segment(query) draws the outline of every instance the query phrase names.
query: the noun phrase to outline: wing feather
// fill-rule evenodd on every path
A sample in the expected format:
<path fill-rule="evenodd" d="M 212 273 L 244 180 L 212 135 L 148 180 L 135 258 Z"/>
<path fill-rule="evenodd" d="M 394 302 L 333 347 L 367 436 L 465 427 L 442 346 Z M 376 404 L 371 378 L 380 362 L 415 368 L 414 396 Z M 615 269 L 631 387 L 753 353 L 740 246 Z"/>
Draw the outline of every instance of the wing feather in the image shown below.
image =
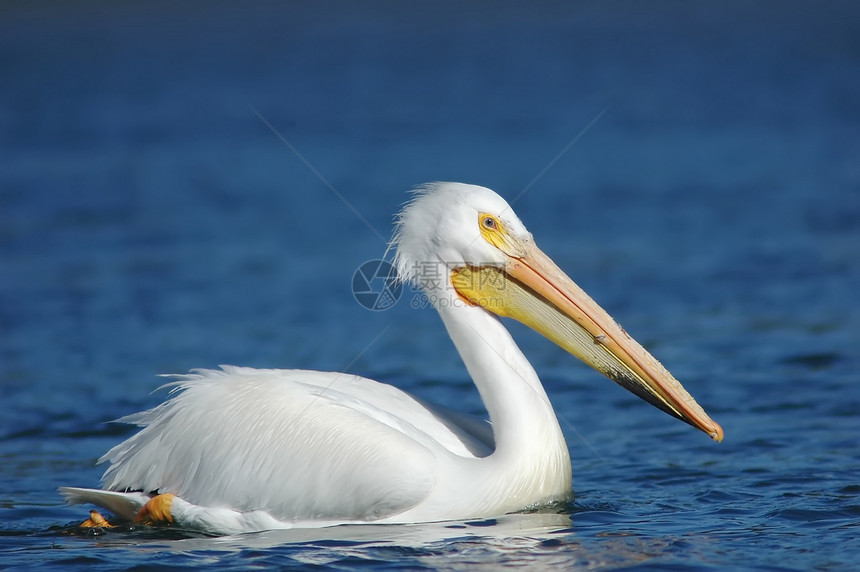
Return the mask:
<path fill-rule="evenodd" d="M 263 370 L 222 366 L 222 370 L 197 370 L 176 380 L 168 400 L 151 410 L 119 419 L 142 426 L 143 430 L 109 451 L 99 460 L 111 462 L 102 480 L 107 490 L 132 490 L 172 492 L 195 505 L 230 508 L 242 511 L 263 510 L 282 520 L 326 519 L 373 520 L 397 514 L 417 504 L 428 495 L 436 480 L 437 456 L 441 453 L 474 456 L 467 439 L 450 423 L 407 394 L 388 385 L 352 375 L 298 370 Z"/>

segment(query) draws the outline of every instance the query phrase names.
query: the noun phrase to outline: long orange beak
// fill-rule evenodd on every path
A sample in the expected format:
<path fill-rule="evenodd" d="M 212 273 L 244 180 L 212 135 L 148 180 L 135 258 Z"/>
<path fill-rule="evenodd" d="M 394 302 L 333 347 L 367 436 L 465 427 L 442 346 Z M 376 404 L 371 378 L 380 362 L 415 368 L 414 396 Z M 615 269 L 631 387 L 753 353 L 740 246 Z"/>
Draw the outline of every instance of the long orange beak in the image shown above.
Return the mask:
<path fill-rule="evenodd" d="M 722 441 L 723 429 L 712 420 L 685 389 L 656 359 L 622 329 L 611 317 L 545 255 L 532 241 L 518 242 L 502 249 L 509 255 L 504 268 L 492 266 L 463 267 L 452 270 L 452 284 L 460 296 L 469 302 L 501 316 L 513 318 L 531 327 L 612 380 L 653 405 L 703 431 L 716 441 Z"/>

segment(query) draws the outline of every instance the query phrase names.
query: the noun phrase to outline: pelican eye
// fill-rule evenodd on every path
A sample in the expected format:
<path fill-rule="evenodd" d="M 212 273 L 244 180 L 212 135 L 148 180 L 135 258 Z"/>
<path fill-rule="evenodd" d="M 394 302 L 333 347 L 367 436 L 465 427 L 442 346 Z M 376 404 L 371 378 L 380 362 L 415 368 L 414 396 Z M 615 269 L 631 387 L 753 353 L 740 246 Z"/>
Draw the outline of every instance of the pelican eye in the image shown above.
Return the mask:
<path fill-rule="evenodd" d="M 479 225 L 479 229 L 482 236 L 488 243 L 505 251 L 505 245 L 508 240 L 506 230 L 496 216 L 488 213 L 479 213 L 478 221 Z"/>

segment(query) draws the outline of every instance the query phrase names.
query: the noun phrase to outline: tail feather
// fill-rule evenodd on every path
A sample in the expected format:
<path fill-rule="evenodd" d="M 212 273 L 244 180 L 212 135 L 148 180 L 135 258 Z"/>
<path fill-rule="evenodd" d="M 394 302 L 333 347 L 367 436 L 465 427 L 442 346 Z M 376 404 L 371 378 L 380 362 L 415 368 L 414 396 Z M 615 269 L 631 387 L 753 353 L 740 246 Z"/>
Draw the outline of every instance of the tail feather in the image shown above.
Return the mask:
<path fill-rule="evenodd" d="M 60 487 L 59 490 L 69 504 L 78 504 L 91 503 L 103 508 L 123 520 L 132 521 L 146 502 L 150 499 L 151 495 L 140 492 L 122 492 L 72 487 Z"/>

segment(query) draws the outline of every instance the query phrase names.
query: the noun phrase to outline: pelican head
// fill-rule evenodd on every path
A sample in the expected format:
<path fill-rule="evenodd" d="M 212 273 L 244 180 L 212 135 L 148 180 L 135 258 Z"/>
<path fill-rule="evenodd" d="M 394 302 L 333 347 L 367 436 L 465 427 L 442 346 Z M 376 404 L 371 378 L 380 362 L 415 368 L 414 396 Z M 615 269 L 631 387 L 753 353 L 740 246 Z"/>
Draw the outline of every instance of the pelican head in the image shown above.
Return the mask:
<path fill-rule="evenodd" d="M 398 216 L 393 245 L 397 248 L 395 263 L 400 277 L 421 287 L 438 310 L 442 305 L 478 307 L 497 316 L 513 318 L 529 326 L 623 387 L 667 413 L 703 431 L 719 442 L 723 437 L 722 428 L 709 417 L 677 380 L 539 249 L 528 231 L 505 200 L 491 190 L 480 186 L 444 182 L 422 186 Z"/>

